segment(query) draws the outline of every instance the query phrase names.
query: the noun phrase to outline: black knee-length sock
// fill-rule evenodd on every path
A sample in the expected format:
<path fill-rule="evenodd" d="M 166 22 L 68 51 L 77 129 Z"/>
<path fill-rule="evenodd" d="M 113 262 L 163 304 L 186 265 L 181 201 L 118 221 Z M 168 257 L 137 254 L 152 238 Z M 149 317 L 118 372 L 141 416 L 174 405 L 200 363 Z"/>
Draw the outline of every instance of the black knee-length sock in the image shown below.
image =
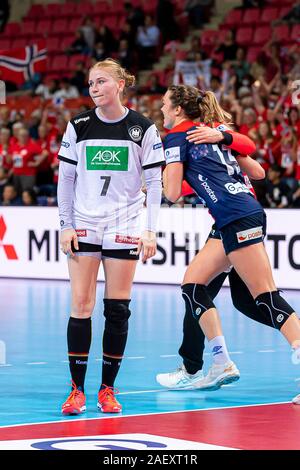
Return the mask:
<path fill-rule="evenodd" d="M 78 389 L 84 391 L 84 384 L 91 341 L 91 318 L 81 319 L 70 317 L 68 325 L 67 334 L 68 349 L 69 365 L 72 379 L 76 385 Z"/>

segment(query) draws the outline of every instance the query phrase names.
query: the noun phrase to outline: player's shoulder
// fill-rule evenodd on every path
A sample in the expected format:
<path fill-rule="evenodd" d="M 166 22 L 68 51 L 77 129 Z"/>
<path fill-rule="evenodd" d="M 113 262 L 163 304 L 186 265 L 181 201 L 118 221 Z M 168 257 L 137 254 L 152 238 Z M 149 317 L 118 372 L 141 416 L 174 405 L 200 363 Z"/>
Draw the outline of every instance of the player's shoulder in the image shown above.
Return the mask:
<path fill-rule="evenodd" d="M 95 120 L 96 115 L 95 114 L 95 108 L 82 112 L 75 116 L 70 120 L 70 122 L 73 126 L 75 130 L 79 129 L 83 126 L 85 126 L 90 123 L 90 122 Z"/>
<path fill-rule="evenodd" d="M 144 133 L 148 130 L 147 129 L 154 125 L 154 122 L 150 119 L 146 117 L 142 114 L 134 110 L 130 109 L 126 118 L 127 122 L 128 123 L 133 126 L 135 126 L 133 125 L 139 126 L 143 129 Z"/>

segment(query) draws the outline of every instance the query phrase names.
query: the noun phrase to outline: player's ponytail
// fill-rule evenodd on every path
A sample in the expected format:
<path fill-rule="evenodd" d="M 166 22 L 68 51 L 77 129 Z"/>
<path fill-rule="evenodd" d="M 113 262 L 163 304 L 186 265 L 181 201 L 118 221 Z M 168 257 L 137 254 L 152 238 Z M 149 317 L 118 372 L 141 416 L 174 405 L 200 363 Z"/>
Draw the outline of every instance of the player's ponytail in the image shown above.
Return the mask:
<path fill-rule="evenodd" d="M 121 65 L 118 61 L 111 58 L 107 58 L 106 60 L 100 61 L 95 64 L 90 68 L 89 72 L 96 69 L 107 69 L 110 74 L 117 80 L 124 80 L 125 82 L 125 88 L 132 87 L 135 85 L 135 80 L 136 82 L 135 76 L 131 74 L 124 68 Z"/>
<path fill-rule="evenodd" d="M 232 124 L 232 116 L 222 108 L 219 104 L 215 95 L 212 91 L 208 91 L 202 92 L 200 91 L 198 96 L 197 101 L 200 111 L 200 115 L 201 121 L 207 125 L 212 126 L 215 122 L 221 123 Z"/>

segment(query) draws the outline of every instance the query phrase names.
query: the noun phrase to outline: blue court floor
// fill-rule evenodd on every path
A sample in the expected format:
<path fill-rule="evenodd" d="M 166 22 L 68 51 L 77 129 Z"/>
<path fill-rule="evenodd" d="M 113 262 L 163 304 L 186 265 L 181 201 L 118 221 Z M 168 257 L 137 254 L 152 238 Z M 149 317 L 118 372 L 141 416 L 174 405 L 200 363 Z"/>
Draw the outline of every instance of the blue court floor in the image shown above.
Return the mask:
<path fill-rule="evenodd" d="M 120 392 L 119 398 L 123 406 L 123 416 L 154 413 L 219 408 L 245 405 L 289 402 L 293 396 L 300 392 L 300 366 L 293 366 L 290 359 L 290 348 L 280 333 L 249 320 L 232 307 L 229 290 L 224 287 L 215 302 L 220 312 L 229 351 L 241 372 L 241 380 L 214 392 L 187 391 L 171 392 L 161 389 L 155 380 L 155 374 L 174 370 L 181 363 L 176 351 L 181 341 L 183 306 L 179 286 L 160 286 L 135 284 L 132 294 L 130 328 L 126 354 L 116 385 Z M 66 335 L 70 298 L 69 282 L 60 281 L 43 281 L 0 279 L 1 312 L 0 329 L 0 339 L 6 345 L 6 359 L 2 351 L 2 363 L 0 367 L 0 426 L 65 420 L 60 413 L 60 407 L 69 392 L 69 375 L 66 344 Z M 102 313 L 103 284 L 99 283 L 97 304 L 93 317 L 93 339 L 86 382 L 87 412 L 81 419 L 101 417 L 96 408 L 97 391 L 100 379 L 103 318 Z M 300 291 L 286 291 L 284 297 L 300 312 Z M 205 370 L 210 366 L 211 360 L 208 350 L 205 355 Z"/>

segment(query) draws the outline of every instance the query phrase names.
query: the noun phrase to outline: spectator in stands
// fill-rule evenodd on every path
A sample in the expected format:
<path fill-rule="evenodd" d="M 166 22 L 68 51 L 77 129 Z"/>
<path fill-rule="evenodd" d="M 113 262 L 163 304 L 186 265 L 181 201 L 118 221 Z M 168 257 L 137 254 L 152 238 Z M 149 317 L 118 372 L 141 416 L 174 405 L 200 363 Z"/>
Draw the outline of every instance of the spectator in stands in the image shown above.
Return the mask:
<path fill-rule="evenodd" d="M 2 127 L 0 131 L 0 168 L 5 168 L 3 169 L 9 170 L 11 167 L 11 159 L 9 153 L 10 129 Z"/>
<path fill-rule="evenodd" d="M 10 121 L 10 109 L 6 106 L 0 106 L 0 126 L 3 127 L 9 127 Z"/>
<path fill-rule="evenodd" d="M 1 0 L 0 11 L 0 33 L 4 31 L 6 24 L 9 18 L 10 12 L 10 1 L 8 0 Z"/>
<path fill-rule="evenodd" d="M 259 124 L 257 131 L 257 137 L 258 135 L 257 144 L 257 151 L 255 157 L 257 161 L 261 164 L 266 172 L 270 166 L 275 163 L 275 159 L 272 150 L 274 142 L 274 137 L 272 133 L 270 125 L 267 121 L 264 121 Z"/>
<path fill-rule="evenodd" d="M 0 203 L 2 203 L 3 196 L 3 192 L 4 188 L 8 183 L 9 181 L 8 170 L 0 166 Z"/>
<path fill-rule="evenodd" d="M 92 58 L 95 59 L 96 62 L 103 60 L 107 57 L 107 52 L 105 49 L 104 44 L 102 41 L 98 40 L 95 45 L 93 50 L 92 51 Z"/>
<path fill-rule="evenodd" d="M 138 6 L 134 7 L 131 3 L 132 2 L 125 2 L 124 5 L 125 15 L 128 23 L 131 25 L 134 35 L 136 35 L 139 26 L 143 26 L 144 25 L 145 17 L 144 11 L 139 7 Z"/>
<path fill-rule="evenodd" d="M 118 51 L 116 55 L 116 59 L 121 63 L 122 67 L 126 68 L 127 69 L 131 69 L 133 65 L 133 54 L 129 47 L 128 43 L 126 39 L 122 39 L 119 43 L 119 47 Z"/>
<path fill-rule="evenodd" d="M 149 78 L 147 85 L 143 88 L 143 92 L 151 95 L 154 94 L 161 94 L 161 95 L 165 93 L 167 89 L 168 88 L 162 85 L 161 85 L 159 76 L 157 74 L 153 73 L 152 73 Z"/>
<path fill-rule="evenodd" d="M 108 56 L 117 49 L 117 42 L 112 32 L 107 26 L 103 25 L 101 25 L 97 30 L 96 32 L 95 43 L 99 43 L 99 42 L 103 43 L 105 54 L 106 52 L 106 57 Z"/>
<path fill-rule="evenodd" d="M 236 84 L 237 88 L 238 88 L 243 85 L 243 81 L 249 74 L 250 69 L 250 65 L 246 60 L 245 48 L 239 47 L 236 52 L 236 56 L 234 60 L 231 61 L 234 73 L 236 77 Z"/>
<path fill-rule="evenodd" d="M 213 75 L 212 77 L 211 75 L 210 86 L 210 90 L 213 91 L 216 96 L 217 100 L 219 101 L 221 100 L 223 91 L 222 84 L 221 80 L 219 76 Z"/>
<path fill-rule="evenodd" d="M 80 27 L 80 31 L 82 31 L 86 44 L 87 44 L 90 51 L 93 50 L 94 47 L 96 34 L 95 29 L 95 25 L 91 17 L 90 16 L 86 16 L 83 21 L 82 25 Z"/>
<path fill-rule="evenodd" d="M 249 135 L 249 133 L 252 129 L 256 130 L 257 128 L 257 115 L 254 109 L 252 108 L 246 108 L 243 112 L 242 117 L 242 121 L 239 132 L 246 135 Z"/>
<path fill-rule="evenodd" d="M 8 185 L 4 186 L 2 197 L 2 201 L 1 205 L 4 206 L 17 206 L 21 205 L 21 199 L 18 195 L 16 188 L 12 185 L 10 184 L 6 184 Z"/>
<path fill-rule="evenodd" d="M 79 94 L 85 94 L 84 91 L 86 92 L 87 90 L 87 71 L 86 69 L 83 61 L 78 61 L 70 79 L 70 83 L 79 91 Z"/>
<path fill-rule="evenodd" d="M 265 4 L 266 0 L 243 0 L 242 3 L 242 7 L 243 9 L 254 8 L 261 8 L 265 6 Z"/>
<path fill-rule="evenodd" d="M 298 108 L 294 106 L 293 106 L 289 109 L 288 114 L 287 124 L 296 132 L 300 139 L 300 113 Z"/>
<path fill-rule="evenodd" d="M 152 65 L 155 60 L 157 47 L 159 43 L 160 36 L 160 32 L 158 27 L 154 23 L 153 19 L 150 15 L 146 15 L 144 25 L 138 27 L 136 40 L 139 50 L 139 67 L 142 69 L 149 69 Z"/>
<path fill-rule="evenodd" d="M 36 206 L 38 205 L 37 196 L 36 192 L 32 189 L 27 189 L 22 192 L 22 205 L 27 206 Z"/>
<path fill-rule="evenodd" d="M 300 23 L 300 0 L 297 0 L 292 8 L 282 19 L 283 20 L 288 22 L 292 24 L 293 23 Z"/>
<path fill-rule="evenodd" d="M 75 33 L 75 39 L 67 49 L 66 52 L 68 54 L 87 54 L 91 51 L 90 50 L 89 46 L 85 38 L 83 31 L 79 28 Z"/>
<path fill-rule="evenodd" d="M 54 97 L 53 98 L 55 101 L 58 100 L 72 99 L 77 98 L 79 97 L 79 93 L 76 87 L 72 85 L 71 85 L 70 81 L 67 77 L 63 77 L 59 83 L 59 90 L 54 93 Z"/>
<path fill-rule="evenodd" d="M 13 145 L 14 144 L 18 141 L 19 133 L 21 129 L 24 129 L 24 123 L 20 121 L 16 121 L 12 126 L 12 135 L 9 142 L 9 145 Z"/>
<path fill-rule="evenodd" d="M 58 89 L 58 82 L 57 80 L 53 78 L 49 78 L 46 76 L 43 80 L 37 87 L 34 92 L 34 94 L 46 100 L 53 98 L 54 94 Z"/>
<path fill-rule="evenodd" d="M 269 208 L 286 208 L 290 205 L 291 201 L 291 191 L 289 187 L 281 178 L 284 172 L 284 169 L 275 163 L 269 168 L 267 175 L 266 184 L 267 193 L 266 191 L 266 196 Z"/>
<path fill-rule="evenodd" d="M 294 130 L 290 127 L 285 127 L 282 132 L 281 145 L 280 152 L 281 150 L 281 160 L 280 164 L 285 170 L 284 176 L 292 176 L 295 171 L 295 164 L 297 160 L 297 152 L 298 144 L 297 135 Z"/>
<path fill-rule="evenodd" d="M 129 48 L 132 50 L 134 48 L 135 44 L 136 35 L 133 30 L 131 25 L 129 22 L 125 21 L 126 22 L 122 25 L 119 38 L 120 42 L 123 39 L 127 40 Z"/>
<path fill-rule="evenodd" d="M 190 24 L 197 28 L 202 28 L 205 23 L 208 19 L 210 12 L 214 2 L 214 0 L 186 0 L 184 9 L 188 13 L 189 17 Z"/>
<path fill-rule="evenodd" d="M 179 37 L 178 32 L 178 25 L 175 20 L 175 9 L 174 5 L 171 0 L 158 0 L 156 16 L 157 25 L 161 33 L 162 37 L 162 43 L 164 46 L 167 42 L 176 40 Z"/>
<path fill-rule="evenodd" d="M 39 163 L 40 148 L 33 140 L 29 138 L 29 134 L 27 129 L 24 128 L 19 131 L 17 142 L 11 146 L 10 150 L 12 158 L 13 174 L 13 183 L 18 193 L 21 194 L 23 190 L 33 188 L 36 181 L 36 168 Z"/>
<path fill-rule="evenodd" d="M 224 41 L 222 41 L 222 43 L 214 52 L 218 54 L 222 54 L 222 61 L 232 61 L 236 60 L 236 53 L 237 55 L 238 46 L 236 43 L 234 38 L 234 34 L 232 30 L 228 30 L 225 37 Z"/>

